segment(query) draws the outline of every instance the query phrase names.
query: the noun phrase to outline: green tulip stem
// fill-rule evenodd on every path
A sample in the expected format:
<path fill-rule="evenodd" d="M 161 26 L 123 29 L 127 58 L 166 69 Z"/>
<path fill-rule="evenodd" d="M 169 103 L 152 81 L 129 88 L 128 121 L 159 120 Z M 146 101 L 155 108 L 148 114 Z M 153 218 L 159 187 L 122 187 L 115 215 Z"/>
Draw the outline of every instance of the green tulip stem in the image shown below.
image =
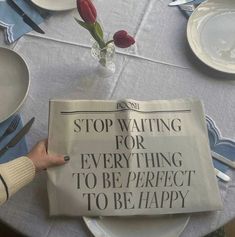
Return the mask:
<path fill-rule="evenodd" d="M 107 50 L 105 47 L 101 49 L 101 54 L 102 52 L 105 56 L 101 58 L 99 62 L 104 66 L 106 66 L 106 58 Z"/>
<path fill-rule="evenodd" d="M 110 41 L 106 42 L 105 46 L 107 46 L 109 44 L 114 42 L 114 40 L 108 40 Z"/>
<path fill-rule="evenodd" d="M 96 40 L 99 45 L 100 49 L 102 49 L 106 46 L 104 41 L 97 33 L 95 29 L 96 28 L 92 28 L 90 31 L 90 33 L 95 40 Z"/>

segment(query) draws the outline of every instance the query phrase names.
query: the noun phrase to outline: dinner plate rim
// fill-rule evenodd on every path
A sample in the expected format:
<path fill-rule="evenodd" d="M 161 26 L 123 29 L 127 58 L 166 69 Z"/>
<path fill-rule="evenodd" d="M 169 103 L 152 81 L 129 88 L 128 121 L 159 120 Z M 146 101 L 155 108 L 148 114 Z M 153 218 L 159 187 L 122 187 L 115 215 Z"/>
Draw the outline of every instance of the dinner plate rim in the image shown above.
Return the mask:
<path fill-rule="evenodd" d="M 198 59 L 205 64 L 211 68 L 216 70 L 220 72 L 231 74 L 235 74 L 235 67 L 234 65 L 234 69 L 230 69 L 223 66 L 217 66 L 212 60 L 208 60 L 199 53 L 196 47 L 194 47 L 192 36 L 192 27 L 194 18 L 197 17 L 198 12 L 200 9 L 200 8 L 204 7 L 209 4 L 214 4 L 212 3 L 214 2 L 209 0 L 200 4 L 194 11 L 189 18 L 188 22 L 187 23 L 187 31 L 186 29 L 187 40 L 191 49 Z M 216 4 L 214 5 L 218 4 L 218 2 L 213 3 Z M 227 0 L 227 2 L 229 1 L 231 0 Z M 214 16 L 213 14 L 212 16 Z"/>
<path fill-rule="evenodd" d="M 54 12 L 60 11 L 64 11 L 71 10 L 76 8 L 76 4 L 74 4 L 74 6 L 70 6 L 70 5 L 67 7 L 57 7 L 59 8 L 48 7 L 44 5 L 38 4 L 38 0 L 30 0 L 31 2 L 40 8 L 51 11 L 56 11 Z M 72 1 L 71 0 L 71 5 L 72 5 Z M 49 0 L 50 3 L 51 0 Z M 53 7 L 53 4 L 52 5 Z"/>
<path fill-rule="evenodd" d="M 6 116 L 1 118 L 0 116 L 0 123 L 4 122 L 5 121 L 12 116 L 18 112 L 24 103 L 26 99 L 29 92 L 30 84 L 30 75 L 28 67 L 26 62 L 23 58 L 23 57 L 18 54 L 18 53 L 11 49 L 4 47 L 0 47 L 0 51 L 3 50 L 4 50 L 12 54 L 13 54 L 20 59 L 20 60 L 23 64 L 26 72 L 27 74 L 27 79 L 26 77 L 27 83 L 27 88 L 25 94 L 20 103 L 13 111 L 9 113 L 10 114 Z"/>
<path fill-rule="evenodd" d="M 85 223 L 87 227 L 95 237 L 99 237 L 102 235 L 99 234 L 105 234 L 103 235 L 102 236 L 108 237 L 107 233 L 103 232 L 101 228 L 97 231 L 97 230 L 96 226 L 95 228 L 91 226 L 89 222 L 91 221 L 89 220 L 94 220 L 96 219 L 92 217 L 88 217 L 82 216 L 83 220 Z M 186 227 L 191 217 L 190 214 L 186 213 L 182 214 L 178 214 L 182 216 L 182 215 L 185 216 L 186 220 L 182 226 L 182 227 L 178 233 L 177 231 L 177 236 L 174 237 L 179 237 L 182 233 Z M 118 237 L 123 237 L 121 236 L 115 236 Z M 167 215 L 162 215 L 165 216 Z M 169 216 L 171 216 L 170 214 Z"/>

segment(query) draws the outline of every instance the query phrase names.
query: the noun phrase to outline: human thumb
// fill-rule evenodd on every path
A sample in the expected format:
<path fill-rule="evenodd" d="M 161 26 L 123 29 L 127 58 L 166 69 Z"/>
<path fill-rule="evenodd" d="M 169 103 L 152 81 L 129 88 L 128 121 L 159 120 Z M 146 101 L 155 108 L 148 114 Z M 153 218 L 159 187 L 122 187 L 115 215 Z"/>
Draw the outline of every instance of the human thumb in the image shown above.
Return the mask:
<path fill-rule="evenodd" d="M 49 155 L 48 158 L 48 167 L 57 166 L 63 165 L 64 164 L 68 162 L 69 162 L 70 158 L 69 156 L 55 155 Z"/>

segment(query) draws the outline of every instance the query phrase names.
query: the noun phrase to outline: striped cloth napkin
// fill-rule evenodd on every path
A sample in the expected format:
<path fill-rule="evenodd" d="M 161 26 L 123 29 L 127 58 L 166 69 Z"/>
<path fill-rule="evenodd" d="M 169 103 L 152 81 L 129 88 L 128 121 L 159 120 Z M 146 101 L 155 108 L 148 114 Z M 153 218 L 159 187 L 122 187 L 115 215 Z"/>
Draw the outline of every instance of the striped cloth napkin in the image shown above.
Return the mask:
<path fill-rule="evenodd" d="M 7 3 L 6 0 L 0 0 L 0 26 L 4 27 L 4 31 L 5 39 L 6 43 L 10 44 L 17 40 L 19 38 L 26 33 L 32 31 L 32 28 L 25 23 L 20 15 L 15 12 Z M 26 0 L 14 0 L 17 4 L 35 23 L 39 24 L 43 22 L 44 18 L 39 12 L 37 8 L 32 5 L 31 3 Z"/>
<path fill-rule="evenodd" d="M 223 156 L 232 161 L 235 161 L 235 141 L 231 139 L 227 138 L 224 138 L 221 134 L 221 133 L 214 120 L 208 116 L 207 115 L 206 119 L 208 131 L 209 142 L 211 150 Z M 225 173 L 229 168 L 228 166 L 224 164 L 217 160 L 213 159 L 213 161 L 214 167 Z"/>
<path fill-rule="evenodd" d="M 25 137 L 24 137 L 13 147 L 8 150 L 5 154 L 0 157 L 0 164 L 3 163 L 7 162 L 14 159 L 27 154 L 28 152 L 28 150 L 26 142 Z M 20 119 L 19 125 L 17 127 L 16 131 L 4 138 L 0 143 L 0 149 L 1 149 L 16 135 L 23 126 L 22 121 L 20 115 L 16 115 L 11 117 L 5 121 L 1 123 L 0 124 L 0 135 L 2 135 L 15 117 L 16 116 L 18 116 Z"/>

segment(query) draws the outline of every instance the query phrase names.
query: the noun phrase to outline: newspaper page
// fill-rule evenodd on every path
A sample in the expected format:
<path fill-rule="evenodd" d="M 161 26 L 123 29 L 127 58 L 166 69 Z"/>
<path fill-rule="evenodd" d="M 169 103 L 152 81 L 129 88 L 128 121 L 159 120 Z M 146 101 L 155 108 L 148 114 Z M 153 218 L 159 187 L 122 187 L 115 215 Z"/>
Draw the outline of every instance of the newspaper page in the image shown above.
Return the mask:
<path fill-rule="evenodd" d="M 222 205 L 210 153 L 207 131 L 202 103 L 198 100 L 191 99 L 148 101 L 136 101 L 128 99 L 117 101 L 90 101 L 68 100 L 50 100 L 49 132 L 49 152 L 62 154 L 70 156 L 70 161 L 65 165 L 48 169 L 48 190 L 50 215 L 91 216 L 152 215 L 209 211 L 221 209 Z"/>

